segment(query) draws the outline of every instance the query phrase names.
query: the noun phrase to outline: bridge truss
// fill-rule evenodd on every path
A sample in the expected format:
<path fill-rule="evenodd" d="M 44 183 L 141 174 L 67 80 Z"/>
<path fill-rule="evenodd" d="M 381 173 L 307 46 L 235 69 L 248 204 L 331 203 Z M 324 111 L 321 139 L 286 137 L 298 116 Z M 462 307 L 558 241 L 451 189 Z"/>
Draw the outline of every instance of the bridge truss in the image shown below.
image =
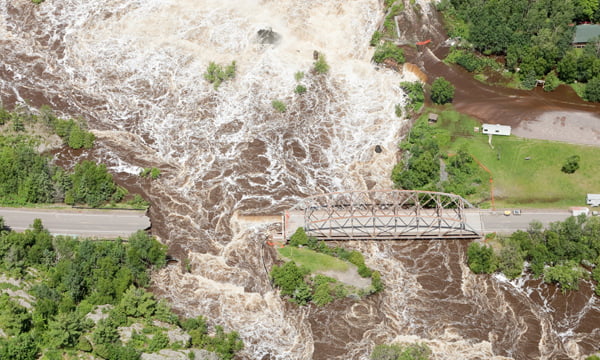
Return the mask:
<path fill-rule="evenodd" d="M 321 239 L 349 239 L 428 239 L 473 238 L 482 236 L 467 224 L 464 207 L 473 208 L 470 203 L 458 195 L 436 192 L 405 190 L 377 190 L 375 191 L 361 191 L 339 192 L 313 196 L 305 199 L 295 206 L 289 211 L 303 214 L 303 227 L 308 235 Z"/>

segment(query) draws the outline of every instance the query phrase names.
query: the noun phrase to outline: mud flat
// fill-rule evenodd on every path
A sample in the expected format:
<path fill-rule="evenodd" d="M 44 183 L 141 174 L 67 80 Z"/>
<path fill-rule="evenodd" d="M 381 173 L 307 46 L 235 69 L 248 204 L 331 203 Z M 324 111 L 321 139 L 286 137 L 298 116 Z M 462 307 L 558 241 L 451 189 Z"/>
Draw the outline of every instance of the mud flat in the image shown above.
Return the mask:
<path fill-rule="evenodd" d="M 528 138 L 559 141 L 577 144 L 600 146 L 600 118 L 598 115 L 586 112 L 576 111 L 550 111 L 541 114 L 531 120 L 525 120 L 520 122 L 517 127 L 512 130 L 514 134 L 521 137 Z"/>

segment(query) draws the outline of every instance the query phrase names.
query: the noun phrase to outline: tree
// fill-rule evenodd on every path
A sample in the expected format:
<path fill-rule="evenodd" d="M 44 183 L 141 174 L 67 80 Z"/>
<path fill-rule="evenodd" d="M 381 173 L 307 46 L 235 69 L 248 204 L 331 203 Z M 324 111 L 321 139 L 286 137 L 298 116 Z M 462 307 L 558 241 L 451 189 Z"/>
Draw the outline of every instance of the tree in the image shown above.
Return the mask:
<path fill-rule="evenodd" d="M 571 83 L 577 79 L 577 55 L 574 51 L 570 51 L 557 63 L 557 69 L 558 75 L 561 80 L 566 82 Z"/>
<path fill-rule="evenodd" d="M 580 157 L 577 155 L 573 155 L 566 159 L 566 160 L 561 169 L 561 171 L 565 173 L 570 174 L 574 173 L 575 171 L 579 169 L 579 165 Z"/>
<path fill-rule="evenodd" d="M 0 359 L 23 360 L 32 360 L 37 359 L 37 355 L 39 351 L 39 347 L 30 333 L 29 333 L 7 338 L 0 337 Z"/>
<path fill-rule="evenodd" d="M 306 86 L 300 84 L 295 87 L 294 92 L 299 95 L 305 94 L 307 90 Z"/>
<path fill-rule="evenodd" d="M 496 270 L 497 266 L 497 260 L 495 256 L 492 248 L 485 245 L 481 245 L 478 243 L 474 242 L 469 245 L 467 252 L 469 268 L 475 273 L 492 273 Z"/>
<path fill-rule="evenodd" d="M 29 331 L 32 325 L 32 317 L 28 310 L 23 306 L 14 301 L 6 294 L 0 294 L 0 329 L 10 336 L 15 336 Z"/>
<path fill-rule="evenodd" d="M 298 227 L 294 233 L 290 238 L 290 240 L 289 245 L 297 247 L 301 245 L 303 246 L 308 244 L 308 236 L 305 231 L 303 227 Z"/>
<path fill-rule="evenodd" d="M 329 284 L 326 282 L 321 282 L 316 286 L 314 295 L 313 296 L 313 302 L 318 306 L 322 306 L 330 303 L 333 301 L 333 297 L 330 294 Z"/>
<path fill-rule="evenodd" d="M 499 268 L 508 278 L 512 279 L 516 278 L 521 275 L 523 268 L 523 261 L 524 261 L 522 252 L 518 249 L 517 245 L 509 241 L 509 242 L 504 244 L 504 245 L 500 251 L 499 258 Z"/>
<path fill-rule="evenodd" d="M 562 292 L 566 292 L 568 290 L 577 290 L 579 281 L 583 275 L 583 271 L 574 261 L 569 261 L 564 264 L 558 265 L 544 269 L 544 281 L 547 283 L 557 283 L 561 286 Z"/>
<path fill-rule="evenodd" d="M 271 273 L 271 277 L 275 285 L 279 287 L 282 295 L 294 296 L 295 290 L 304 282 L 304 276 L 308 274 L 308 270 L 302 267 L 298 267 L 293 261 L 289 261 L 281 266 L 273 266 Z"/>
<path fill-rule="evenodd" d="M 583 96 L 585 100 L 593 102 L 600 102 L 600 76 L 597 76 L 590 80 L 587 84 L 585 88 Z"/>
<path fill-rule="evenodd" d="M 553 91 L 559 86 L 560 82 L 554 71 L 552 71 L 546 75 L 544 86 L 544 91 L 551 92 L 549 91 Z"/>
<path fill-rule="evenodd" d="M 73 348 L 78 342 L 79 338 L 83 332 L 92 326 L 91 320 L 84 319 L 83 317 L 75 312 L 70 312 L 68 313 L 59 313 L 54 320 L 50 321 L 48 326 L 48 330 L 46 333 L 46 337 L 48 345 L 53 348 Z"/>
<path fill-rule="evenodd" d="M 330 67 L 326 61 L 325 56 L 326 55 L 320 54 L 319 53 L 317 60 L 314 65 L 314 69 L 316 73 L 320 74 L 324 74 L 328 72 L 330 68 Z"/>
<path fill-rule="evenodd" d="M 436 104 L 444 104 L 452 101 L 454 96 L 455 90 L 454 86 L 448 81 L 444 77 L 439 77 L 432 83 L 431 92 L 431 100 Z"/>
<path fill-rule="evenodd" d="M 98 207 L 104 202 L 108 201 L 116 190 L 117 186 L 114 182 L 111 174 L 107 172 L 106 165 L 102 164 L 99 165 L 91 161 L 84 160 L 84 161 L 76 165 L 73 173 L 70 177 L 73 185 L 65 196 L 65 200 L 68 204 L 85 203 L 92 207 Z"/>

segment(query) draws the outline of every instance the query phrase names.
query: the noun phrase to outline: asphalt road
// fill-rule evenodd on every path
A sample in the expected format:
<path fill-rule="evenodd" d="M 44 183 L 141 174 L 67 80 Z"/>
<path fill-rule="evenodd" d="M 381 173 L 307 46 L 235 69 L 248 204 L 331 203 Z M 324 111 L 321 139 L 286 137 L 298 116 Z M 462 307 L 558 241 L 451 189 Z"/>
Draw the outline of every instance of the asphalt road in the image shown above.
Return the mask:
<path fill-rule="evenodd" d="M 514 215 L 512 214 L 508 216 L 504 215 L 504 210 L 490 211 L 492 210 L 480 210 L 480 215 L 483 233 L 491 233 L 493 232 L 506 234 L 521 230 L 525 231 L 531 222 L 535 220 L 540 221 L 545 227 L 552 222 L 563 221 L 572 215 L 568 210 L 563 209 L 551 210 L 531 210 L 523 209 L 521 215 Z"/>
<path fill-rule="evenodd" d="M 35 218 L 41 219 L 45 228 L 55 235 L 65 235 L 100 238 L 106 238 L 127 237 L 138 230 L 150 227 L 150 220 L 145 215 L 145 211 L 127 210 L 50 209 L 6 208 L 0 208 L 0 217 L 4 218 L 5 225 L 16 231 L 23 231 L 30 228 Z"/>

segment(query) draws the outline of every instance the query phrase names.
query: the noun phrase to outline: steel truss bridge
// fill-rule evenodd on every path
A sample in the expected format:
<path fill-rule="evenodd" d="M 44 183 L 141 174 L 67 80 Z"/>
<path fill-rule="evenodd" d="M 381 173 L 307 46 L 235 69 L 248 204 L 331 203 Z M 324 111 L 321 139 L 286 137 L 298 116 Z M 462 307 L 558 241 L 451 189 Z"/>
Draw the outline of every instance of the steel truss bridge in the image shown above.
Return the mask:
<path fill-rule="evenodd" d="M 468 224 L 465 208 L 475 208 L 471 204 L 460 196 L 448 193 L 410 190 L 373 190 L 369 191 L 359 191 L 337 192 L 314 196 L 304 199 L 284 214 L 284 235 L 287 240 L 298 227 L 303 227 L 308 235 L 322 240 L 361 240 L 374 239 L 387 240 L 410 239 L 427 239 L 480 238 L 481 234 Z"/>

